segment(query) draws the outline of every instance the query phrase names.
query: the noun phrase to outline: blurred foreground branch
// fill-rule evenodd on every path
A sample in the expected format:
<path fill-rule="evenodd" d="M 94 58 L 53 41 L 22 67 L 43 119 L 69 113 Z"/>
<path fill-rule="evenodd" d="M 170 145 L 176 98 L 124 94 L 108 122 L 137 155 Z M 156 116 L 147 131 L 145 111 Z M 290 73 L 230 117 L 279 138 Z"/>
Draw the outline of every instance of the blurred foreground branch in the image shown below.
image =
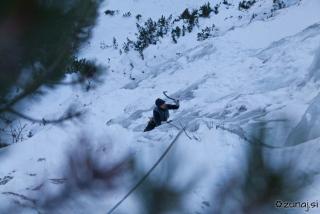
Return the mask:
<path fill-rule="evenodd" d="M 101 0 L 84 0 L 48 1 L 32 0 L 28 1 L 12 0 L 5 0 L 0 2 L 0 114 L 9 115 L 35 122 L 39 122 L 42 120 L 29 117 L 22 112 L 27 107 L 26 98 L 31 98 L 35 95 L 44 95 L 43 87 L 55 88 L 58 85 L 70 85 L 81 84 L 87 79 L 97 80 L 100 68 L 93 62 L 87 61 L 83 59 L 78 60 L 76 56 L 79 49 L 89 38 L 89 32 L 95 24 L 95 21 L 98 15 L 98 8 Z M 68 84 L 61 82 L 67 75 L 75 73 L 78 75 L 78 79 L 73 81 Z M 49 121 L 56 123 L 79 116 L 79 113 L 67 117 Z M 20 105 L 23 101 L 24 105 Z"/>

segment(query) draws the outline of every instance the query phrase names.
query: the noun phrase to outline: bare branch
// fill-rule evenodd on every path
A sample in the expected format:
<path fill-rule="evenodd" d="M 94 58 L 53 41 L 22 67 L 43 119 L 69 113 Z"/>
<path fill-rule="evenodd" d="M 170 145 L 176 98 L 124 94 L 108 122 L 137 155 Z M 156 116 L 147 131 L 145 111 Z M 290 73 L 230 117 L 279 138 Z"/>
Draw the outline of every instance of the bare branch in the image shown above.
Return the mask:
<path fill-rule="evenodd" d="M 81 112 L 77 112 L 73 113 L 70 112 L 66 115 L 56 120 L 50 120 L 38 119 L 32 118 L 23 114 L 20 113 L 10 108 L 8 111 L 9 112 L 27 120 L 31 122 L 42 123 L 46 123 L 44 124 L 50 123 L 54 124 L 56 123 L 60 123 L 65 121 L 71 119 L 78 117 L 79 117 L 83 114 Z"/>
<path fill-rule="evenodd" d="M 191 139 L 193 139 L 185 132 L 187 131 L 185 131 L 188 124 L 184 127 L 180 122 L 180 124 L 184 132 L 190 140 Z"/>
<path fill-rule="evenodd" d="M 180 130 L 179 127 L 178 128 L 175 124 L 174 126 L 170 121 L 166 123 L 169 124 L 174 127 L 178 129 L 179 130 Z"/>
<path fill-rule="evenodd" d="M 9 131 L 5 130 L 2 131 L 7 135 L 11 136 L 12 138 L 12 143 L 16 143 L 20 141 L 27 140 L 24 138 L 23 137 L 22 133 L 27 131 L 25 130 L 24 130 L 27 125 L 28 124 L 23 125 L 22 127 L 21 122 L 19 119 L 19 123 L 16 128 L 13 126 L 12 122 L 8 125 L 10 128 L 10 130 Z M 11 133 L 9 134 L 6 133 Z"/>
<path fill-rule="evenodd" d="M 17 126 L 16 137 L 16 141 L 17 143 L 20 139 L 22 143 L 23 140 L 25 140 L 22 135 L 22 132 L 25 132 L 24 128 L 28 125 L 26 123 L 23 127 L 21 124 L 21 122 L 19 119 L 19 126 Z"/>
<path fill-rule="evenodd" d="M 211 130 L 214 126 L 213 122 L 210 118 L 210 122 L 205 121 L 202 116 L 203 123 L 204 122 L 205 123 L 209 130 Z"/>

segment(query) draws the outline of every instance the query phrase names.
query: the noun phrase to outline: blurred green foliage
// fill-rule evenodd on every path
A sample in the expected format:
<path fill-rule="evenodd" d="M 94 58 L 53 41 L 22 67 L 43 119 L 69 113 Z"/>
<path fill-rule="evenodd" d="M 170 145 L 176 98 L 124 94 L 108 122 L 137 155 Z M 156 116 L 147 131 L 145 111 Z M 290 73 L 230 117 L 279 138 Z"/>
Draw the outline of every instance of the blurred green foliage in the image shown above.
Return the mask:
<path fill-rule="evenodd" d="M 5 0 L 0 2 L 0 114 L 1 118 L 5 118 L 8 114 L 12 116 L 29 118 L 21 113 L 21 100 L 28 97 L 36 93 L 41 94 L 41 87 L 45 86 L 53 88 L 60 83 L 67 73 L 79 73 L 79 80 L 71 83 L 83 83 L 85 78 L 92 78 L 97 71 L 97 67 L 94 62 L 90 62 L 85 59 L 78 59 L 76 56 L 79 49 L 90 37 L 90 32 L 98 15 L 98 8 L 101 0 Z"/>

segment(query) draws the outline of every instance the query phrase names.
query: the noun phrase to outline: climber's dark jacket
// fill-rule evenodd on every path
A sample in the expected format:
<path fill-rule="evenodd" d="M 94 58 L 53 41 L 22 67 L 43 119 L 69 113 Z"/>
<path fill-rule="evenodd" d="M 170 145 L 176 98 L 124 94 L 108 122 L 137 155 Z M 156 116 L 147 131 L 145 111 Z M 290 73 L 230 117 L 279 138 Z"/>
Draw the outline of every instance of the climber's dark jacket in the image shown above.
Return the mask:
<path fill-rule="evenodd" d="M 179 109 L 179 106 L 175 105 L 167 104 L 165 104 L 165 109 L 161 109 L 160 107 L 156 106 L 153 111 L 153 121 L 157 127 L 158 126 L 161 125 L 161 121 L 167 121 L 170 115 L 169 112 L 169 110 L 174 110 Z"/>

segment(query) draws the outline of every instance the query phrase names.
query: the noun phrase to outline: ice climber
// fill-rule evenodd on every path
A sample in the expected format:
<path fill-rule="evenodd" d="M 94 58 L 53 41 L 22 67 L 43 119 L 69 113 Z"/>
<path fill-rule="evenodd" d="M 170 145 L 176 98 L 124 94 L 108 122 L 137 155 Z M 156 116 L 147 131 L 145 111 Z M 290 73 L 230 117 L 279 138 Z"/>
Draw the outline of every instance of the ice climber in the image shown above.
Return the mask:
<path fill-rule="evenodd" d="M 159 98 L 155 101 L 156 106 L 153 111 L 153 116 L 148 123 L 147 127 L 144 130 L 144 132 L 150 131 L 154 129 L 155 127 L 159 126 L 167 121 L 170 115 L 169 112 L 169 110 L 174 110 L 179 109 L 180 103 L 179 105 L 179 100 L 174 100 L 175 105 L 166 104 L 165 101 Z"/>

